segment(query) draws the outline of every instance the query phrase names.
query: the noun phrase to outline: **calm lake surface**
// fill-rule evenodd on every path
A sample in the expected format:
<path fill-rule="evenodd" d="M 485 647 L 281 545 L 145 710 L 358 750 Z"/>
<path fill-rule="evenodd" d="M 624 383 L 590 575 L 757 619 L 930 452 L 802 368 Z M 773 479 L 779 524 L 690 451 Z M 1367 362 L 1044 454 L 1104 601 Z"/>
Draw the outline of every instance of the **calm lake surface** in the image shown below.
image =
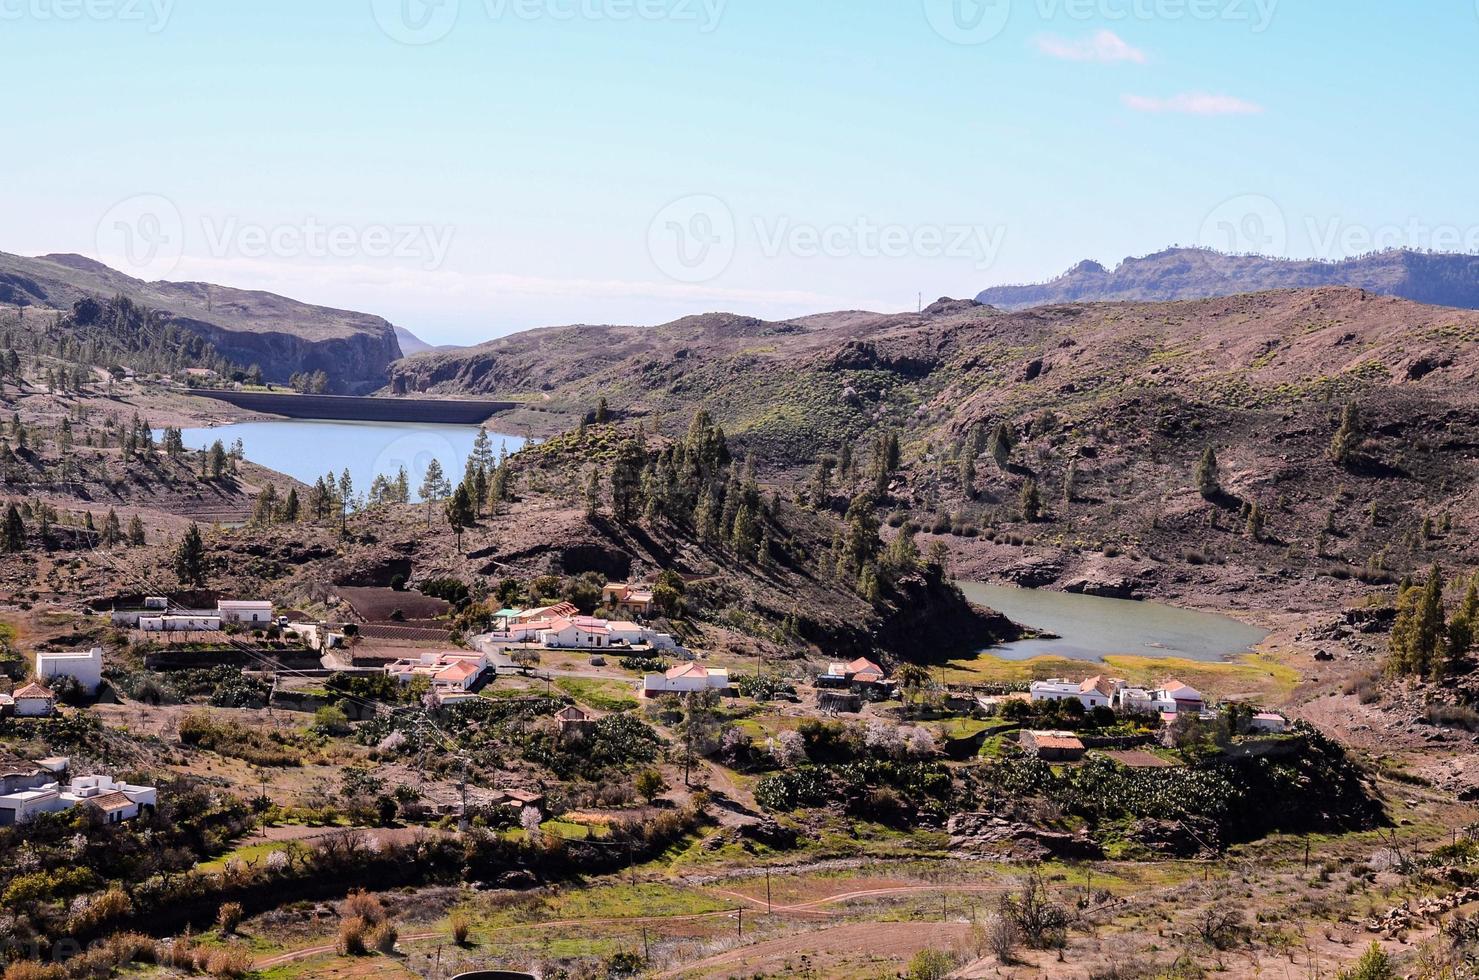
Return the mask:
<path fill-rule="evenodd" d="M 961 587 L 968 599 L 996 610 L 1021 624 L 1056 634 L 1062 639 L 1027 640 L 983 650 L 1009 660 L 1023 660 L 1041 656 L 1059 656 L 1078 660 L 1101 661 L 1105 655 L 1116 654 L 1215 661 L 1246 653 L 1268 636 L 1267 631 L 1224 616 L 1180 609 L 1165 605 L 962 581 Z"/>
<path fill-rule="evenodd" d="M 430 461 L 436 458 L 448 480 L 455 484 L 461 476 L 479 430 L 477 426 L 286 419 L 182 430 L 186 447 L 203 450 L 219 439 L 229 449 L 238 438 L 242 441 L 246 458 L 311 485 L 320 476 L 349 469 L 356 494 L 366 492 L 377 474 L 393 478 L 403 465 L 408 472 L 414 501 Z M 489 432 L 495 457 L 504 446 L 511 455 L 525 444 L 525 438 Z"/>

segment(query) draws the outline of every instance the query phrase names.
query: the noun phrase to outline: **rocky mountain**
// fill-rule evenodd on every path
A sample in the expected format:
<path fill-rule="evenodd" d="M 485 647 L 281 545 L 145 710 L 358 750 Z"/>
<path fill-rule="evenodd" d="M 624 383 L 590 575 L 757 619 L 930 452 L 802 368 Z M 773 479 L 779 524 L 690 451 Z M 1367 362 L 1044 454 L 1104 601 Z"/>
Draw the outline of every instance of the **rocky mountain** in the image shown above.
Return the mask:
<path fill-rule="evenodd" d="M 1175 248 L 1142 257 L 1125 258 L 1113 271 L 1094 261 L 1083 261 L 1054 280 L 1041 284 L 998 286 L 979 293 L 978 302 L 1013 311 L 1049 303 L 1115 301 L 1166 301 L 1214 297 L 1278 289 L 1347 286 L 1435 305 L 1479 309 L 1479 256 L 1392 250 L 1335 262 L 1284 259 L 1245 255 L 1229 255 L 1205 249 Z"/>
<path fill-rule="evenodd" d="M 324 370 L 337 392 L 363 392 L 380 387 L 386 381 L 388 365 L 402 355 L 393 326 L 381 317 L 308 304 L 270 293 L 195 282 L 143 282 L 80 255 L 60 254 L 30 258 L 0 252 L 0 305 L 67 311 L 80 299 L 125 296 L 136 304 L 167 313 L 167 322 L 204 338 L 223 357 L 242 366 L 259 365 L 268 379 L 285 383 L 293 373 Z"/>
<path fill-rule="evenodd" d="M 457 345 L 433 345 L 423 340 L 406 328 L 395 325 L 394 330 L 401 351 L 404 356 L 408 356 L 429 351 L 443 351 L 459 349 Z"/>
<path fill-rule="evenodd" d="M 830 480 L 831 506 L 868 485 L 874 440 L 887 432 L 900 435 L 902 463 L 879 502 L 884 512 L 937 531 L 957 555 L 957 570 L 1124 595 L 1244 587 L 1266 575 L 1316 576 L 1323 584 L 1406 573 L 1438 559 L 1458 567 L 1479 564 L 1471 528 L 1479 524 L 1479 386 L 1479 313 L 1418 304 L 1355 289 L 1325 287 L 1166 303 L 1056 304 L 1008 313 L 968 301 L 941 301 L 919 314 L 831 313 L 775 323 L 731 314 L 707 314 L 656 327 L 580 326 L 529 331 L 466 350 L 413 356 L 391 366 L 394 383 L 405 390 L 523 396 L 529 405 L 513 420 L 536 431 L 568 428 L 605 398 L 612 413 L 673 435 L 701 404 L 722 424 L 741 451 L 753 451 L 772 478 L 807 487 L 816 460 L 852 452 L 857 471 Z M 1358 451 L 1337 462 L 1330 449 L 1345 405 L 1356 406 Z M 1220 459 L 1219 491 L 1208 497 L 1195 486 L 1198 458 L 1211 445 Z M 1000 465 L 988 450 L 988 435 L 1004 424 L 1012 447 Z M 1040 504 L 1030 515 L 1021 504 L 1031 490 Z"/>

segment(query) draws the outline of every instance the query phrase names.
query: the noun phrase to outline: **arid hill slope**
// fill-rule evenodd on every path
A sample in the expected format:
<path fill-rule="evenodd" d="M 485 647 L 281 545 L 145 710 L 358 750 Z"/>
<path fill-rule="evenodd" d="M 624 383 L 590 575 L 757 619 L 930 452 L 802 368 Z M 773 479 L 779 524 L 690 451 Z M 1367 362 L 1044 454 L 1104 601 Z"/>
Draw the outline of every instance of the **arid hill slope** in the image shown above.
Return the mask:
<path fill-rule="evenodd" d="M 1471 528 L 1479 523 L 1473 454 L 1479 443 L 1479 313 L 1427 306 L 1353 289 L 1329 288 L 1168 303 L 1064 304 L 1008 314 L 966 301 L 941 301 L 918 316 L 836 312 L 777 324 L 723 313 L 692 317 L 656 328 L 572 327 L 529 332 L 463 351 L 419 355 L 392 366 L 395 379 L 411 390 L 541 395 L 541 406 L 571 421 L 605 397 L 613 410 L 672 430 L 701 403 L 773 472 L 805 480 L 816 460 L 852 443 L 865 470 L 872 438 L 888 430 L 901 433 L 904 465 L 882 506 L 929 526 L 964 530 L 949 540 L 964 571 L 996 572 L 1123 593 L 1231 587 L 1275 570 L 1314 575 L 1398 574 L 1433 560 L 1472 565 Z M 1331 441 L 1345 403 L 1360 406 L 1361 459 L 1339 466 L 1328 457 Z M 1194 490 L 1196 461 L 1208 445 L 1217 447 L 1227 496 L 1211 503 Z M 1016 445 L 1006 467 L 998 467 L 973 433 L 1008 424 Z M 1041 520 L 1024 522 L 1018 500 L 1027 482 L 1036 483 L 1045 506 Z M 1246 506 L 1258 502 L 1266 530 L 1256 541 L 1246 535 Z M 969 495 L 961 477 L 967 448 L 977 451 Z M 850 493 L 868 482 L 862 473 L 833 487 Z M 1017 568 L 1047 558 L 1046 570 L 1019 574 Z M 1063 491 L 1070 467 L 1075 481 L 1070 501 Z M 988 541 L 986 531 L 1017 545 Z"/>
<path fill-rule="evenodd" d="M 195 282 L 142 282 L 83 256 L 66 254 L 28 258 L 0 252 L 0 304 L 69 311 L 77 300 L 87 297 L 102 299 L 123 295 L 139 305 L 168 312 L 169 321 L 208 340 L 222 356 L 243 366 L 258 364 L 268 379 L 285 383 L 292 373 L 324 370 L 338 390 L 353 391 L 372 389 L 384 383 L 388 364 L 402 355 L 393 326 L 378 316 L 311 305 L 270 293 Z"/>

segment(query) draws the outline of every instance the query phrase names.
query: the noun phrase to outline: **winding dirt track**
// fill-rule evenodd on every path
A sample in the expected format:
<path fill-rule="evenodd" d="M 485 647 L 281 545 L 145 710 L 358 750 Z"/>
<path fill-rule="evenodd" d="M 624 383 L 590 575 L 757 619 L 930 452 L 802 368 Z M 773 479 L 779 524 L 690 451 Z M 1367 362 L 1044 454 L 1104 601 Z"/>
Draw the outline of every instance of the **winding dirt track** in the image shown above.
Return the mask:
<path fill-rule="evenodd" d="M 867 889 L 841 893 L 793 905 L 772 905 L 771 914 L 801 915 L 835 917 L 841 913 L 824 910 L 822 906 L 864 899 L 923 893 L 954 892 L 986 892 L 999 890 L 999 886 L 973 885 L 951 886 L 920 885 Z M 491 933 L 538 929 L 546 929 L 595 925 L 643 925 L 731 917 L 737 909 L 723 909 L 711 912 L 669 916 L 617 917 L 551 920 L 496 928 Z M 334 943 L 328 943 L 287 952 L 256 961 L 253 969 L 263 970 L 337 951 Z M 765 909 L 765 900 L 728 890 L 716 889 L 714 893 L 742 901 L 753 907 Z M 423 932 L 403 935 L 400 942 L 428 941 L 446 937 L 446 932 Z M 746 946 L 722 955 L 728 957 L 743 951 Z M 699 965 L 694 964 L 677 969 L 678 974 Z"/>

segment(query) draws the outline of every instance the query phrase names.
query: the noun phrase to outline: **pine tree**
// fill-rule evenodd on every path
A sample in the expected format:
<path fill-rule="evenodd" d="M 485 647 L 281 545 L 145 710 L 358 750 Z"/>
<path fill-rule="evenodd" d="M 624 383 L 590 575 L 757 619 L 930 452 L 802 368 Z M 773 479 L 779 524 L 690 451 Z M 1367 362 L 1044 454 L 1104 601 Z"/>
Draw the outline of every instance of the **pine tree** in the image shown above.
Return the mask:
<path fill-rule="evenodd" d="M 643 510 L 641 495 L 643 459 L 635 440 L 627 439 L 619 446 L 615 460 L 612 465 L 610 477 L 610 490 L 613 517 L 620 523 L 629 524 L 636 520 Z"/>
<path fill-rule="evenodd" d="M 993 431 L 988 442 L 988 450 L 998 467 L 1004 470 L 1006 468 L 1015 444 L 1014 436 L 1011 428 L 1004 421 L 999 423 Z"/>
<path fill-rule="evenodd" d="M 1210 499 L 1219 495 L 1221 491 L 1218 460 L 1214 447 L 1208 445 L 1200 458 L 1195 475 L 1196 485 L 1199 492 L 1204 498 Z"/>
<path fill-rule="evenodd" d="M 140 518 L 135 514 L 129 522 L 128 535 L 130 546 L 142 546 L 146 544 L 145 528 Z"/>
<path fill-rule="evenodd" d="M 198 587 L 205 584 L 205 551 L 202 534 L 197 524 L 192 522 L 182 538 L 175 555 L 175 572 L 182 583 Z"/>
<path fill-rule="evenodd" d="M 103 542 L 106 546 L 111 547 L 122 539 L 122 533 L 119 518 L 114 509 L 110 508 L 105 517 L 102 538 Z"/>
<path fill-rule="evenodd" d="M 593 468 L 588 479 L 585 496 L 586 514 L 588 518 L 594 518 L 599 514 L 601 495 L 601 483 L 599 470 Z"/>
<path fill-rule="evenodd" d="M 735 551 L 743 560 L 754 561 L 759 544 L 759 529 L 752 506 L 747 502 L 742 502 L 736 514 L 733 527 L 732 544 Z"/>
<path fill-rule="evenodd" d="M 419 489 L 419 493 L 426 505 L 426 512 L 428 527 L 431 523 L 433 504 L 443 498 L 447 492 L 447 482 L 440 463 L 434 456 L 428 463 L 423 480 Z"/>
<path fill-rule="evenodd" d="M 594 415 L 594 420 L 596 424 L 606 424 L 609 420 L 609 412 L 607 400 L 603 395 L 599 400 Z"/>
<path fill-rule="evenodd" d="M 294 523 L 298 521 L 300 514 L 300 501 L 295 487 L 290 487 L 289 491 L 282 507 L 280 516 L 283 523 Z"/>
<path fill-rule="evenodd" d="M 1261 541 L 1263 537 L 1265 524 L 1264 514 L 1258 502 L 1254 501 L 1249 505 L 1246 521 L 1247 535 L 1255 541 Z"/>
<path fill-rule="evenodd" d="M 1335 464 L 1342 467 L 1349 467 L 1357 461 L 1360 447 L 1364 437 L 1358 408 L 1355 403 L 1348 403 L 1343 409 L 1340 425 L 1332 440 L 1330 451 L 1330 457 Z"/>
<path fill-rule="evenodd" d="M 1036 479 L 1029 478 L 1023 485 L 1020 495 L 1020 503 L 1024 520 L 1030 523 L 1037 522 L 1043 516 L 1043 504 Z"/>
<path fill-rule="evenodd" d="M 10 502 L 6 510 L 4 524 L 4 552 L 9 553 L 18 553 L 24 550 L 26 546 L 26 529 L 20 513 L 14 502 Z"/>

